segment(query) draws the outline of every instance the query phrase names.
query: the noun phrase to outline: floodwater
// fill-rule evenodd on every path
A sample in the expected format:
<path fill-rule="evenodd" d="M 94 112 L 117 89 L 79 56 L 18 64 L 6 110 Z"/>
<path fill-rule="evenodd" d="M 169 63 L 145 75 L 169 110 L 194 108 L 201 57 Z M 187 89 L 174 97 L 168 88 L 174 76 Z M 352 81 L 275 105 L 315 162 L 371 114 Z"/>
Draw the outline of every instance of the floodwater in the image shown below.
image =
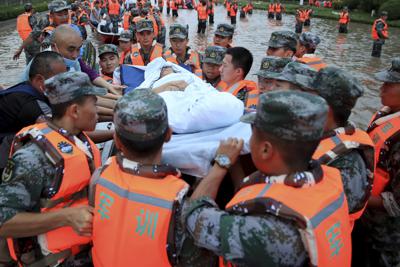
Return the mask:
<path fill-rule="evenodd" d="M 356 76 L 365 86 L 364 96 L 359 100 L 351 120 L 361 127 L 365 128 L 373 112 L 380 107 L 379 92 L 379 83 L 372 78 L 373 73 L 389 66 L 392 58 L 400 55 L 400 28 L 389 28 L 390 38 L 383 47 L 382 57 L 378 59 L 371 57 L 372 41 L 370 35 L 371 25 L 351 23 L 348 34 L 337 34 L 337 21 L 316 18 L 312 18 L 311 27 L 303 29 L 318 34 L 321 39 L 321 43 L 318 47 L 317 52 L 328 64 L 333 64 L 342 68 Z M 268 20 L 265 11 L 255 10 L 253 14 L 243 19 L 238 18 L 234 38 L 234 45 L 246 47 L 253 53 L 254 59 L 253 66 L 247 78 L 254 80 L 254 74 L 259 68 L 261 60 L 265 55 L 268 40 L 272 32 L 278 30 L 294 30 L 295 21 L 293 15 L 284 15 L 282 21 Z M 25 65 L 25 60 L 23 54 L 18 61 L 12 61 L 13 52 L 20 46 L 21 41 L 15 29 L 15 20 L 0 22 L 0 84 L 6 87 L 10 86 L 18 82 L 21 73 Z M 167 27 L 174 23 L 189 24 L 189 32 L 190 46 L 202 52 L 208 44 L 212 44 L 212 35 L 218 23 L 230 23 L 230 19 L 226 15 L 225 9 L 220 5 L 215 8 L 215 25 L 207 25 L 206 35 L 197 35 L 197 13 L 193 10 L 179 10 L 179 17 L 175 19 L 166 15 L 165 8 L 163 16 Z M 88 37 L 93 39 L 96 46 L 98 43 L 94 35 L 90 32 Z"/>

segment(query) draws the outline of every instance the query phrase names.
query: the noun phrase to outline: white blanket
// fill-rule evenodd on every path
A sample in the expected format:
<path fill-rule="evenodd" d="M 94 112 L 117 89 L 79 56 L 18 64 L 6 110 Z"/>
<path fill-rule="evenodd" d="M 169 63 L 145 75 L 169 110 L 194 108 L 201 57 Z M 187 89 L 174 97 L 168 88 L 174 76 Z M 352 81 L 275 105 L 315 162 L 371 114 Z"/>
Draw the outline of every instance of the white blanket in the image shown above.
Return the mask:
<path fill-rule="evenodd" d="M 187 70 L 175 64 L 168 62 L 161 58 L 158 58 L 147 65 L 145 72 L 145 81 L 138 87 L 145 88 L 154 88 L 172 81 L 185 81 L 188 85 L 184 91 L 167 91 L 159 94 L 165 101 L 168 109 L 169 123 L 174 133 L 191 133 L 210 130 L 228 126 L 238 122 L 244 110 L 244 103 L 229 93 L 222 93 Z M 175 72 L 159 79 L 162 68 L 166 66 L 172 67 Z"/>
<path fill-rule="evenodd" d="M 251 134 L 251 128 L 249 124 L 239 122 L 229 127 L 191 134 L 182 134 L 174 135 L 170 141 L 164 145 L 162 158 L 164 163 L 168 163 L 180 169 L 183 173 L 198 177 L 204 177 L 209 171 L 211 167 L 210 163 L 215 157 L 220 141 L 232 137 L 240 138 L 244 139 L 244 146 L 241 154 L 245 154 L 250 153 L 249 142 Z"/>

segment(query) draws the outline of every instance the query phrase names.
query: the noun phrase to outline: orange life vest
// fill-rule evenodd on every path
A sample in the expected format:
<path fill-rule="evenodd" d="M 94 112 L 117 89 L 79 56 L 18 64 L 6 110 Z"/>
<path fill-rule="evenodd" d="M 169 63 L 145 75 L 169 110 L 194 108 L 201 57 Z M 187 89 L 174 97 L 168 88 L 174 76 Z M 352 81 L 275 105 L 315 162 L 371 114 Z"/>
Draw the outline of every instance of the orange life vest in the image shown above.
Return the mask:
<path fill-rule="evenodd" d="M 110 0 L 109 0 L 108 5 L 108 11 L 109 15 L 112 15 L 119 16 L 120 12 L 120 6 L 117 0 L 115 3 Z"/>
<path fill-rule="evenodd" d="M 135 175 L 132 170 L 122 169 L 116 157 L 112 157 L 109 164 L 101 170 L 98 177 L 94 177 L 91 183 L 95 185 L 94 196 L 94 203 L 95 211 L 93 223 L 93 245 L 92 254 L 94 266 L 111 266 L 120 267 L 136 265 L 141 266 L 172 266 L 171 260 L 174 246 L 170 243 L 175 237 L 169 235 L 174 222 L 173 218 L 175 209 L 176 200 L 180 194 L 187 190 L 187 184 L 182 180 L 172 175 L 164 177 L 147 178 Z M 122 217 L 125 223 L 120 223 Z"/>
<path fill-rule="evenodd" d="M 226 4 L 226 8 L 228 12 L 230 12 L 231 4 L 232 3 L 228 2 Z"/>
<path fill-rule="evenodd" d="M 348 24 L 350 20 L 349 15 L 349 13 L 347 12 L 341 12 L 340 15 L 339 20 L 339 24 Z"/>
<path fill-rule="evenodd" d="M 275 5 L 272 3 L 270 3 L 268 7 L 268 13 L 274 13 L 275 11 Z"/>
<path fill-rule="evenodd" d="M 298 58 L 297 61 L 307 65 L 312 68 L 318 71 L 323 68 L 327 67 L 327 64 L 323 62 L 323 61 L 321 58 L 317 57 L 300 57 L 302 58 Z"/>
<path fill-rule="evenodd" d="M 123 26 L 124 30 L 129 30 L 130 23 L 130 19 L 131 15 L 130 12 L 125 12 L 123 16 Z"/>
<path fill-rule="evenodd" d="M 374 116 L 367 130 L 367 132 L 371 138 L 374 144 L 375 148 L 375 164 L 374 181 L 372 189 L 372 196 L 379 196 L 385 189 L 390 180 L 390 175 L 386 169 L 383 163 L 384 158 L 387 153 L 389 149 L 385 143 L 400 132 L 400 114 L 394 113 L 396 114 L 390 114 L 383 117 L 378 120 L 376 114 Z"/>
<path fill-rule="evenodd" d="M 355 133 L 351 134 L 339 133 L 331 137 L 323 139 L 314 153 L 313 158 L 317 160 L 322 164 L 328 165 L 336 159 L 354 149 L 358 150 L 362 156 L 369 172 L 369 182 L 372 188 L 373 179 L 374 165 L 374 147 L 373 143 L 371 139 L 367 133 L 359 129 L 355 129 Z M 353 227 L 355 220 L 359 219 L 363 213 L 365 209 L 367 202 L 366 200 L 365 206 L 360 210 L 354 213 L 350 214 L 350 222 L 351 228 Z M 366 196 L 367 200 L 370 195 L 370 191 Z"/>
<path fill-rule="evenodd" d="M 20 37 L 23 41 L 28 37 L 32 30 L 32 29 L 29 22 L 29 17 L 32 15 L 29 13 L 25 12 L 17 17 L 17 30 Z"/>
<path fill-rule="evenodd" d="M 274 6 L 274 9 L 276 13 L 281 13 L 282 11 L 282 7 L 280 3 L 276 3 Z"/>
<path fill-rule="evenodd" d="M 310 18 L 312 11 L 311 9 L 306 9 L 308 10 L 304 10 L 303 15 L 305 20 L 311 19 Z"/>
<path fill-rule="evenodd" d="M 226 89 L 223 91 L 228 92 L 236 96 L 242 89 L 247 88 L 247 91 L 257 90 L 257 84 L 253 81 L 246 80 L 242 80 L 242 81 L 236 83 L 231 86 L 226 88 Z"/>
<path fill-rule="evenodd" d="M 249 91 L 246 97 L 245 103 L 245 107 L 248 109 L 256 109 L 258 102 L 260 93 L 258 89 L 254 89 L 254 90 Z"/>
<path fill-rule="evenodd" d="M 384 25 L 384 29 L 383 27 L 382 33 L 385 39 L 387 39 L 389 36 L 388 29 L 388 25 L 383 19 L 379 18 L 374 21 L 372 28 L 372 37 L 375 41 L 376 40 L 380 39 L 378 32 L 376 28 L 376 24 L 379 22 L 382 22 Z"/>
<path fill-rule="evenodd" d="M 214 3 L 212 2 L 208 5 L 207 10 L 207 14 L 209 15 L 213 15 L 214 13 Z"/>
<path fill-rule="evenodd" d="M 112 84 L 113 82 L 113 77 L 108 76 L 101 73 L 100 77 L 101 75 L 101 79 L 102 78 L 108 82 L 108 83 Z"/>
<path fill-rule="evenodd" d="M 178 8 L 177 3 L 173 0 L 170 1 L 170 6 L 171 10 L 177 10 Z"/>
<path fill-rule="evenodd" d="M 202 77 L 202 73 L 200 63 L 200 57 L 198 53 L 197 52 L 190 49 L 189 48 L 188 54 L 189 52 L 189 60 L 194 63 L 194 66 L 192 66 L 192 73 L 193 73 L 200 78 Z M 176 54 L 172 52 L 172 49 L 170 48 L 164 53 L 163 57 L 165 60 L 173 63 L 179 65 Z"/>
<path fill-rule="evenodd" d="M 55 190 L 51 197 L 41 199 L 41 213 L 56 211 L 66 207 L 72 207 L 88 205 L 87 190 L 92 172 L 89 166 L 87 156 L 81 149 L 67 138 L 51 128 L 47 123 L 40 123 L 23 128 L 15 137 L 10 155 L 14 154 L 14 148 L 18 147 L 32 139 L 43 151 L 52 163 L 60 170 L 52 183 L 59 186 L 45 191 Z M 79 236 L 70 226 L 58 228 L 38 236 L 42 239 L 41 245 L 47 247 L 41 249 L 48 251 L 52 254 L 64 253 L 69 250 L 72 252 L 78 250 L 80 246 L 88 244 L 92 239 L 88 237 Z M 8 239 L 8 243 L 11 255 L 13 259 L 23 264 L 21 252 L 19 245 L 18 239 Z M 100 167 L 101 163 L 101 158 L 100 153 L 95 144 L 86 136 L 92 151 L 94 168 Z"/>
<path fill-rule="evenodd" d="M 204 6 L 200 4 L 197 8 L 198 15 L 198 19 L 201 20 L 207 20 L 208 15 L 207 12 L 207 7 L 206 5 Z"/>
<path fill-rule="evenodd" d="M 343 187 L 339 171 L 333 167 L 322 166 L 324 175 L 321 181 L 309 187 L 297 188 L 282 184 L 275 183 L 271 184 L 261 183 L 249 185 L 240 189 L 226 206 L 226 210 L 234 214 L 243 214 L 243 210 L 245 215 L 275 216 L 294 221 L 298 228 L 311 262 L 310 266 L 336 267 L 338 266 L 349 267 L 351 263 L 351 240 L 347 202 L 343 191 Z"/>
<path fill-rule="evenodd" d="M 147 64 L 156 58 L 161 57 L 162 57 L 163 52 L 163 48 L 161 44 L 157 43 L 154 43 L 152 47 L 150 53 L 150 57 L 149 62 L 144 62 L 141 52 L 139 48 L 139 44 L 133 44 L 132 46 L 131 53 L 130 58 L 131 56 L 132 65 L 136 65 L 143 66 L 147 65 Z"/>
<path fill-rule="evenodd" d="M 55 30 L 55 27 L 51 25 L 46 27 L 42 30 L 42 33 L 49 34 L 49 35 L 53 33 L 52 32 Z"/>
<path fill-rule="evenodd" d="M 231 5 L 230 10 L 230 16 L 232 17 L 237 15 L 237 6 L 238 5 L 235 4 Z"/>
<path fill-rule="evenodd" d="M 298 10 L 296 11 L 297 15 L 297 19 L 301 22 L 304 22 L 306 18 L 305 13 L 305 11 L 303 10 Z"/>

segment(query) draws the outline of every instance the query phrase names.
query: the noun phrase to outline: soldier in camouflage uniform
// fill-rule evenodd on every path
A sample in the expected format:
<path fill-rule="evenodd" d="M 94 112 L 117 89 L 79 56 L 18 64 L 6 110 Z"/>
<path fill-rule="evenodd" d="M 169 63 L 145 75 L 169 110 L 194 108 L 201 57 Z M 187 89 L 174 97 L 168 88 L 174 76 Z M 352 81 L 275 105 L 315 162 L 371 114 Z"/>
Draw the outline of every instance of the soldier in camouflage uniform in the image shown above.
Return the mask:
<path fill-rule="evenodd" d="M 268 56 L 263 58 L 260 66 L 260 69 L 256 74 L 258 78 L 258 89 L 261 93 L 265 93 L 272 90 L 273 89 L 274 81 L 273 75 L 281 73 L 286 65 L 292 61 L 288 58 L 283 58 L 271 56 Z"/>
<path fill-rule="evenodd" d="M 203 80 L 211 84 L 211 85 L 219 90 L 222 90 L 224 86 L 221 80 L 221 76 L 219 70 L 223 62 L 224 57 L 226 52 L 226 48 L 219 46 L 208 46 L 206 49 L 204 54 L 202 58 L 202 72 Z"/>
<path fill-rule="evenodd" d="M 400 162 L 400 150 L 399 125 L 392 123 L 392 127 L 396 127 L 397 131 L 392 137 L 385 142 L 385 147 L 379 152 L 385 155 L 379 159 L 379 167 L 384 170 L 389 174 L 389 182 L 379 196 L 371 196 L 369 200 L 368 207 L 362 220 L 367 230 L 365 234 L 369 237 L 369 241 L 370 251 L 362 256 L 369 255 L 370 262 L 370 266 L 399 266 L 400 262 Z M 375 74 L 375 78 L 379 81 L 383 83 L 380 89 L 381 101 L 384 107 L 377 114 L 375 119 L 383 119 L 387 116 L 396 114 L 400 108 L 400 58 L 393 59 L 391 68 Z M 371 124 L 367 131 L 372 130 Z"/>
<path fill-rule="evenodd" d="M 101 44 L 98 49 L 100 70 L 101 74 L 100 74 L 103 79 L 110 83 L 114 82 L 113 81 L 113 74 L 115 70 L 119 67 L 119 56 L 117 46 L 116 46 L 112 44 Z"/>
<path fill-rule="evenodd" d="M 200 183 L 191 197 L 192 201 L 184 209 L 182 218 L 189 232 L 193 237 L 197 245 L 208 249 L 237 266 L 305 266 L 309 260 L 309 255 L 302 240 L 299 230 L 293 221 L 280 217 L 280 209 L 268 213 L 268 204 L 260 206 L 265 210 L 258 215 L 246 214 L 246 210 L 228 211 L 219 210 L 214 200 L 219 186 L 228 169 L 236 160 L 243 145 L 243 140 L 231 139 L 222 142 L 217 152 L 216 161 L 210 172 Z M 319 97 L 308 93 L 288 91 L 261 93 L 256 113 L 243 115 L 242 121 L 252 123 L 252 136 L 250 140 L 250 148 L 253 161 L 259 172 L 264 174 L 261 178 L 256 175 L 252 175 L 238 182 L 245 186 L 255 183 L 268 184 L 265 188 L 272 186 L 276 183 L 295 184 L 299 181 L 295 181 L 290 173 L 295 172 L 305 176 L 310 175 L 317 181 L 322 176 L 315 171 L 322 167 L 315 161 L 310 162 L 311 156 L 318 144 L 323 132 L 323 128 L 326 122 L 328 108 L 325 101 Z M 340 209 L 344 216 L 341 221 L 344 225 L 348 224 L 347 205 L 344 200 Z M 348 240 L 345 250 L 349 248 L 350 232 L 342 233 L 344 238 Z M 271 155 L 278 152 L 282 157 L 280 161 Z M 312 187 L 310 183 L 298 177 L 303 187 L 303 182 Z M 329 251 L 320 251 L 319 255 L 323 256 L 330 253 Z M 337 193 L 343 194 L 342 188 Z M 350 262 L 349 256 L 345 261 Z M 271 203 L 276 203 L 271 198 Z M 348 266 L 345 262 L 342 266 Z M 340 184 L 340 179 L 336 178 Z"/>
<path fill-rule="evenodd" d="M 296 62 L 290 62 L 283 68 L 282 72 L 278 73 L 272 73 L 268 76 L 273 80 L 272 90 L 289 90 L 291 89 L 305 91 L 310 91 L 313 86 L 312 84 L 313 80 L 317 73 L 315 70 L 307 66 L 307 65 Z"/>
<path fill-rule="evenodd" d="M 328 139 L 340 137 L 344 135 L 352 136 L 357 129 L 359 135 L 368 135 L 363 131 L 356 128 L 349 120 L 352 111 L 359 97 L 363 95 L 364 89 L 362 85 L 351 75 L 347 71 L 334 67 L 327 67 L 319 71 L 310 87 L 317 92 L 317 94 L 326 100 L 330 109 L 327 126 L 326 124 L 323 137 Z M 340 170 L 347 200 L 350 215 L 363 210 L 370 195 L 372 179 L 373 165 L 373 147 L 362 149 L 363 145 L 359 147 L 349 148 L 344 152 L 340 153 L 336 151 L 337 156 L 326 161 L 321 159 L 323 163 L 336 168 Z M 354 142 L 360 141 L 354 138 Z"/>
<path fill-rule="evenodd" d="M 218 25 L 214 35 L 213 41 L 213 45 L 217 46 L 221 46 L 227 48 L 231 48 L 232 46 L 233 37 L 234 33 L 234 27 L 231 25 L 224 23 Z"/>
<path fill-rule="evenodd" d="M 277 31 L 273 32 L 268 43 L 268 48 L 266 52 L 267 56 L 274 56 L 286 58 L 292 58 L 296 52 L 298 39 L 297 35 L 293 32 L 289 31 Z"/>
<path fill-rule="evenodd" d="M 59 228 L 63 226 L 71 226 L 75 232 L 81 235 L 91 235 L 92 212 L 90 207 L 86 206 L 74 207 L 68 207 L 44 213 L 40 212 L 43 201 L 50 199 L 54 194 L 53 190 L 57 179 L 61 179 L 58 174 L 60 166 L 51 161 L 49 156 L 38 143 L 29 140 L 23 146 L 13 153 L 3 173 L 0 189 L 0 236 L 4 237 L 19 238 L 25 237 L 25 241 L 30 238 Z M 106 95 L 106 90 L 92 85 L 86 74 L 79 72 L 66 72 L 55 76 L 47 80 L 45 93 L 51 105 L 53 117 L 51 121 L 47 122 L 48 127 L 76 146 L 72 146 L 65 142 L 59 142 L 59 149 L 71 154 L 73 150 L 66 150 L 67 148 L 78 149 L 85 152 L 87 156 L 89 169 L 93 171 L 95 166 L 93 158 L 97 149 L 89 144 L 88 138 L 81 131 L 93 131 L 97 121 L 96 108 L 95 104 L 96 100 L 95 95 Z M 86 251 L 65 260 L 60 266 L 91 266 Z M 30 249 L 20 252 L 25 255 L 24 261 L 28 262 L 40 260 L 40 248 L 36 241 L 25 243 Z M 32 249 L 38 250 L 36 256 L 31 255 Z M 80 167 L 84 169 L 86 163 L 83 161 Z M 48 266 L 43 261 L 40 266 Z"/>
<path fill-rule="evenodd" d="M 48 45 L 50 44 L 49 37 L 54 28 L 55 28 L 59 25 L 68 23 L 68 13 L 69 7 L 65 1 L 61 0 L 54 0 L 48 4 L 50 15 L 45 15 L 35 14 L 31 16 L 30 23 L 32 27 L 32 31 L 28 37 L 17 50 L 14 55 L 14 60 L 18 59 L 21 52 L 25 50 L 32 57 L 36 54 L 40 52 L 40 48 L 43 41 Z M 50 24 L 50 20 L 51 20 L 53 24 Z"/>
<path fill-rule="evenodd" d="M 153 251 L 155 258 L 159 257 L 158 262 L 163 261 L 163 254 L 168 254 L 170 264 L 174 266 L 212 266 L 216 261 L 215 256 L 208 251 L 195 247 L 192 240 L 186 235 L 180 220 L 181 209 L 186 197 L 188 186 L 184 181 L 179 178 L 180 174 L 179 170 L 169 165 L 161 164 L 161 156 L 163 144 L 171 138 L 171 131 L 168 125 L 168 116 L 167 107 L 163 99 L 157 94 L 148 89 L 138 88 L 125 95 L 117 102 L 114 112 L 114 123 L 116 131 L 114 138 L 116 146 L 119 152 L 116 156 L 109 159 L 105 167 L 101 168 L 93 175 L 91 185 L 95 186 L 93 200 L 95 209 L 93 229 L 94 235 L 92 252 L 95 266 L 111 266 L 110 262 L 114 263 L 119 266 L 123 263 L 133 259 L 145 265 L 151 266 L 149 262 L 154 263 L 155 259 L 139 258 L 148 256 L 149 244 L 142 244 L 140 235 L 131 235 L 130 228 L 128 233 L 124 233 L 127 229 L 119 226 L 122 220 L 129 224 L 135 218 L 129 215 L 119 218 L 112 218 L 113 208 L 119 211 L 121 215 L 135 214 L 137 211 L 128 205 L 124 205 L 124 197 L 106 184 L 114 184 L 117 179 L 129 185 L 130 181 L 138 185 L 126 189 L 130 195 L 141 194 L 141 199 L 133 200 L 136 204 L 145 203 L 148 196 L 153 200 L 155 195 L 162 201 L 167 202 L 163 194 L 163 189 L 166 185 L 170 186 L 170 192 L 175 200 L 173 206 L 171 203 L 172 218 L 165 220 L 163 215 L 159 215 L 157 228 L 168 228 L 168 236 L 172 233 L 173 238 L 168 238 L 167 244 L 156 244 L 162 249 Z M 119 207 L 110 206 L 106 212 L 111 214 L 106 224 L 102 220 L 102 194 L 109 194 L 110 190 L 114 199 L 114 203 L 121 203 Z M 114 242 L 120 244 L 130 244 L 138 249 L 119 251 L 111 255 L 106 255 L 110 246 L 117 246 Z M 153 186 L 141 192 L 141 185 L 150 182 Z M 157 230 L 155 240 L 164 240 L 161 231 Z M 156 205 L 149 204 L 151 211 L 157 210 Z M 117 172 L 110 176 L 109 170 Z M 105 238 L 111 235 L 117 238 Z"/>

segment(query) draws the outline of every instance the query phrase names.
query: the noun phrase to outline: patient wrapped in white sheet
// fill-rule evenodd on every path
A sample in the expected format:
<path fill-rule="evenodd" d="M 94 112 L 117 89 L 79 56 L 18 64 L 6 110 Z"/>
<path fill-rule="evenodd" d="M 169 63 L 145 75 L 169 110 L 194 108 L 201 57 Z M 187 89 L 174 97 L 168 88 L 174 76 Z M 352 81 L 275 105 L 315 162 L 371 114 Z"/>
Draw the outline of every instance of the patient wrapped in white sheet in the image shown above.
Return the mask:
<path fill-rule="evenodd" d="M 220 92 L 210 85 L 202 80 L 192 73 L 177 65 L 166 61 L 162 58 L 158 58 L 147 65 L 145 72 L 145 81 L 138 87 L 143 88 L 159 88 L 172 82 L 180 82 L 186 86 L 183 90 L 175 91 L 165 91 L 160 93 L 167 105 L 170 126 L 175 133 L 191 133 L 215 129 L 228 126 L 238 122 L 244 110 L 244 103 L 229 93 Z M 167 66 L 172 72 L 160 78 L 161 74 Z"/>

